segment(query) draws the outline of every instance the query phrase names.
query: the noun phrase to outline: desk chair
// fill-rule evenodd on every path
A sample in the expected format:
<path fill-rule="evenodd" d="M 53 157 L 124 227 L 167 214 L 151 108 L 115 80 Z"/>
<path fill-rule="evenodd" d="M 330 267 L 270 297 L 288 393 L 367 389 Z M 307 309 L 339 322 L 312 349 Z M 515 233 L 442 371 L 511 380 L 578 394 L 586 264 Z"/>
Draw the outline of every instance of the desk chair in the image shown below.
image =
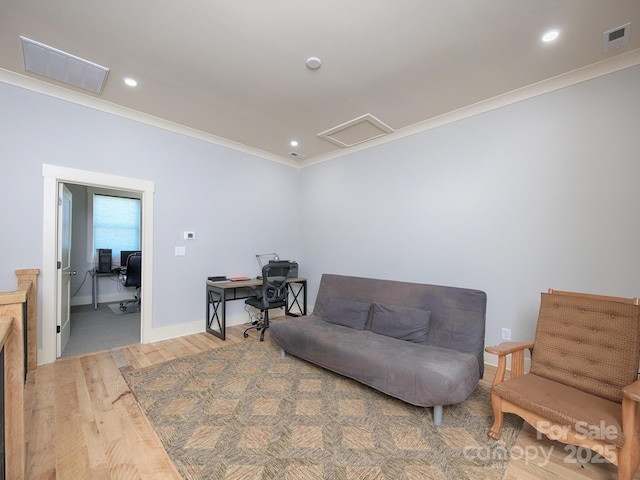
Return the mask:
<path fill-rule="evenodd" d="M 265 330 L 269 328 L 269 309 L 274 308 L 280 308 L 286 306 L 287 302 L 287 276 L 291 267 L 290 262 L 284 261 L 271 261 L 262 267 L 262 286 L 256 290 L 256 295 L 248 298 L 244 303 L 258 309 L 262 312 L 262 317 L 260 320 L 253 322 L 252 326 L 246 329 L 244 333 L 244 338 L 248 338 L 248 330 L 255 329 L 261 332 L 260 341 L 264 341 Z"/>
<path fill-rule="evenodd" d="M 124 286 L 129 287 L 135 287 L 136 289 L 133 299 L 120 302 L 120 309 L 127 312 L 127 304 L 136 303 L 136 307 L 140 305 L 141 299 L 139 292 L 141 285 L 141 253 L 130 254 L 127 259 L 126 264 L 126 272 L 124 275 Z"/>

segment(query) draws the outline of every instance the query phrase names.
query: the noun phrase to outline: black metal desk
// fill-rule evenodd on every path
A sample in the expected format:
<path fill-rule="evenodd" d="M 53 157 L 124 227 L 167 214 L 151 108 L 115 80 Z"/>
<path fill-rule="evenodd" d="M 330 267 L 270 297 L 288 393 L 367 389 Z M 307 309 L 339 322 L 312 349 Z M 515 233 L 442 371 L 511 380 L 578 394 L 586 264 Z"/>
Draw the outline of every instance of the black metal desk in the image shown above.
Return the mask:
<path fill-rule="evenodd" d="M 94 268 L 90 273 L 92 280 L 92 298 L 94 310 L 98 310 L 98 277 L 112 277 L 116 276 L 118 277 L 122 274 L 126 274 L 126 269 L 115 270 L 108 272 L 98 272 Z"/>
<path fill-rule="evenodd" d="M 253 279 L 244 281 L 229 281 L 217 282 L 207 281 L 206 290 L 207 301 L 206 314 L 206 331 L 224 340 L 226 336 L 226 302 L 244 299 L 254 295 L 254 288 L 262 285 L 262 279 Z M 291 316 L 307 315 L 307 279 L 300 277 L 287 278 L 287 303 L 285 307 L 285 314 Z"/>

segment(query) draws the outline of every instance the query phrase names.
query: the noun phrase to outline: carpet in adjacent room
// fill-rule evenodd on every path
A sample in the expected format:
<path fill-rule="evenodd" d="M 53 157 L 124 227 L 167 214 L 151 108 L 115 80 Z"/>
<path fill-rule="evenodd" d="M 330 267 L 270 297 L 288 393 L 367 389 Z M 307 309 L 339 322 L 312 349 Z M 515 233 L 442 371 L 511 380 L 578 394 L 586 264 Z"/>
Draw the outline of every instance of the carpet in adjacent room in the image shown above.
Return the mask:
<path fill-rule="evenodd" d="M 111 349 L 140 342 L 140 311 L 122 315 L 114 313 L 109 304 L 100 304 L 96 311 L 92 305 L 71 306 L 71 332 L 69 341 L 62 355 L 66 357 Z"/>

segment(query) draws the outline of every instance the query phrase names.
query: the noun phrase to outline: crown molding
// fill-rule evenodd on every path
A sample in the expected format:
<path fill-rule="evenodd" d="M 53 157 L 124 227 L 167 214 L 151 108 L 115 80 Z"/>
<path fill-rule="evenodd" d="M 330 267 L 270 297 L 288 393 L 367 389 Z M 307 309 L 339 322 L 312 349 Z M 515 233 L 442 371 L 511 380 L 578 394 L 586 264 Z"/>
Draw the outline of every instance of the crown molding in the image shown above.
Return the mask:
<path fill-rule="evenodd" d="M 583 82 L 618 71 L 640 65 L 640 49 L 636 49 L 629 52 L 536 83 L 512 91 L 417 123 L 397 130 L 389 134 L 358 145 L 307 159 L 301 162 L 300 168 L 304 168 L 339 158 L 360 151 L 416 134 L 499 108 Z"/>
<path fill-rule="evenodd" d="M 257 149 L 189 127 L 109 102 L 105 100 L 28 76 L 0 68 L 0 81 L 9 84 L 39 93 L 74 103 L 146 124 L 206 142 L 214 144 L 295 168 L 299 167 L 298 162 Z"/>
<path fill-rule="evenodd" d="M 0 81 L 40 93 L 92 108 L 224 147 L 278 163 L 292 168 L 301 169 L 339 158 L 360 151 L 397 140 L 499 108 L 628 68 L 640 65 L 640 48 L 631 51 L 512 91 L 396 130 L 392 133 L 379 137 L 363 143 L 300 161 L 279 156 L 157 117 L 131 109 L 79 92 L 0 68 Z"/>

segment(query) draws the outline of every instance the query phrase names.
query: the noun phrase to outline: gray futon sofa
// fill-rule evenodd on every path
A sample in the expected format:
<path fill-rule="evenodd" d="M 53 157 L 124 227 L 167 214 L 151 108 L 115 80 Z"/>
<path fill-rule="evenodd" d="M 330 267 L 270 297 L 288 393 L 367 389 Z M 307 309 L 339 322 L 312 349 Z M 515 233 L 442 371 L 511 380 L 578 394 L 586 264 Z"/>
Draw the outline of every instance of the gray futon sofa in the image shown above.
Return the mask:
<path fill-rule="evenodd" d="M 413 405 L 434 408 L 433 418 L 436 425 L 442 425 L 442 406 L 463 402 L 475 388 L 483 373 L 483 360 L 486 302 L 486 294 L 478 290 L 423 284 L 323 274 L 312 315 L 281 320 L 270 324 L 270 337 L 283 351 L 353 379 Z"/>

